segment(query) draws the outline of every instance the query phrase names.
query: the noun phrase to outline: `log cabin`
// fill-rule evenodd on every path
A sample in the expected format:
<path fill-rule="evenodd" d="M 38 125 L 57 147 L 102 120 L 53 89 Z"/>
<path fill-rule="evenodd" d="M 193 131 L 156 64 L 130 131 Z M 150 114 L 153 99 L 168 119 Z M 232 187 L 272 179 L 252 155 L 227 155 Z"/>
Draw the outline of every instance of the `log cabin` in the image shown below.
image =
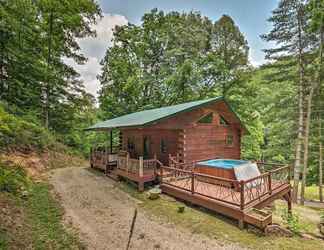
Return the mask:
<path fill-rule="evenodd" d="M 144 191 L 144 184 L 158 179 L 163 192 L 180 199 L 196 204 L 239 220 L 239 226 L 243 227 L 245 222 L 263 229 L 272 221 L 271 214 L 258 209 L 260 209 L 277 199 L 285 198 L 290 212 L 291 205 L 290 166 L 281 164 L 255 163 L 241 160 L 241 138 L 248 131 L 223 96 L 210 99 L 190 102 L 181 104 L 137 112 L 98 123 L 86 130 L 93 131 L 110 131 L 110 145 L 103 149 L 93 148 L 90 155 L 90 161 L 91 167 L 103 168 L 108 176 L 115 178 L 121 177 L 137 182 L 140 191 Z M 119 130 L 119 145 L 113 145 L 113 130 Z M 241 178 L 238 169 L 244 170 L 248 177 Z"/>
<path fill-rule="evenodd" d="M 211 158 L 217 155 L 221 158 L 236 159 L 240 159 L 241 143 L 241 137 L 246 131 L 245 127 L 227 102 L 223 97 L 209 99 L 200 101 L 196 101 L 165 107 L 137 112 L 95 124 L 87 130 L 107 130 L 118 129 L 120 132 L 120 149 L 129 152 L 131 158 L 138 158 L 141 156 L 145 159 L 151 159 L 155 157 L 164 164 L 168 165 L 169 155 L 173 155 L 177 156 L 180 162 L 189 162 L 206 158 Z"/>

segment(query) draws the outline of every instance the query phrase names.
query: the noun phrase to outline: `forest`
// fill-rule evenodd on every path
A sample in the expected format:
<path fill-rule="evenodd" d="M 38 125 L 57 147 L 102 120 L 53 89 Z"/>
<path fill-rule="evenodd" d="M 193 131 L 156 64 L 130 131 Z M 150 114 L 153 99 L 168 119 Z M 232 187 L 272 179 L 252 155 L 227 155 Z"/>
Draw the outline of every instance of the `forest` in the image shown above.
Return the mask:
<path fill-rule="evenodd" d="M 101 72 L 98 76 L 101 85 L 98 91 L 98 100 L 87 92 L 78 72 L 66 63 L 66 58 L 72 59 L 79 64 L 84 64 L 87 60 L 80 49 L 78 39 L 96 35 L 93 25 L 101 19 L 102 12 L 98 4 L 91 0 L 72 0 L 68 1 L 50 0 L 0 0 L 0 151 L 20 150 L 25 151 L 37 150 L 42 151 L 62 144 L 77 154 L 86 156 L 92 144 L 106 141 L 109 135 L 88 133 L 83 130 L 96 122 L 136 111 L 218 96 L 224 96 L 234 108 L 246 125 L 250 133 L 243 138 L 242 158 L 287 163 L 294 165 L 294 196 L 296 200 L 299 186 L 303 203 L 305 186 L 318 185 L 318 198 L 323 201 L 322 185 L 323 181 L 324 105 L 323 76 L 324 0 L 281 0 L 268 19 L 272 27 L 269 33 L 259 35 L 263 40 L 273 44 L 273 48 L 264 51 L 268 63 L 257 67 L 249 63 L 249 45 L 238 24 L 229 15 L 223 15 L 215 21 L 195 11 L 184 13 L 174 11 L 166 13 L 155 8 L 143 15 L 140 25 L 130 24 L 115 27 L 113 40 L 101 62 Z"/>

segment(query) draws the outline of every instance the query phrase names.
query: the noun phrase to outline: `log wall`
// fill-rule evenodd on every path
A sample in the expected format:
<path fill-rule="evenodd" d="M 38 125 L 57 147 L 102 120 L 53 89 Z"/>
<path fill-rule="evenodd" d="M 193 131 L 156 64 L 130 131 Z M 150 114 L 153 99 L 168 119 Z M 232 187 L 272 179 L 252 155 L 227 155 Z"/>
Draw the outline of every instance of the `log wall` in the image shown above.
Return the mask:
<path fill-rule="evenodd" d="M 243 130 L 237 118 L 224 102 L 218 102 L 204 107 L 181 113 L 170 118 L 164 119 L 148 126 L 144 126 L 140 128 L 124 129 L 121 130 L 122 137 L 121 138 L 123 150 L 128 150 L 127 145 L 128 138 L 131 138 L 135 144 L 135 148 L 134 152 L 130 152 L 131 158 L 137 158 L 143 155 L 144 151 L 144 138 L 148 136 L 150 150 L 148 158 L 153 158 L 155 154 L 160 161 L 167 165 L 169 154 L 174 155 L 179 154 L 181 161 L 188 162 L 217 156 L 223 158 L 240 159 L 240 151 L 241 137 Z M 206 124 L 197 123 L 199 119 L 212 112 L 213 114 L 213 119 L 212 123 Z M 161 139 L 165 139 L 167 146 L 166 154 L 161 152 Z M 233 145 L 226 145 L 225 141 L 227 135 L 233 136 Z M 227 126 L 220 124 L 220 116 L 224 117 L 229 124 Z"/>

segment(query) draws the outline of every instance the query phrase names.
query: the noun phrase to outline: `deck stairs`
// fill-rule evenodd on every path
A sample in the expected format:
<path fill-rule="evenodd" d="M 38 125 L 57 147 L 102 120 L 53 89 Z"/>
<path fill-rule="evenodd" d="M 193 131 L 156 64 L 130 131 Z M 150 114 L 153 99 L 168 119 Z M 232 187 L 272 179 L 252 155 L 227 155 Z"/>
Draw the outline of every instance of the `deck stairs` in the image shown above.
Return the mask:
<path fill-rule="evenodd" d="M 261 209 L 251 208 L 246 211 L 244 211 L 244 222 L 255 226 L 261 229 L 265 229 L 267 225 L 271 224 L 272 222 L 272 213 L 268 211 Z"/>

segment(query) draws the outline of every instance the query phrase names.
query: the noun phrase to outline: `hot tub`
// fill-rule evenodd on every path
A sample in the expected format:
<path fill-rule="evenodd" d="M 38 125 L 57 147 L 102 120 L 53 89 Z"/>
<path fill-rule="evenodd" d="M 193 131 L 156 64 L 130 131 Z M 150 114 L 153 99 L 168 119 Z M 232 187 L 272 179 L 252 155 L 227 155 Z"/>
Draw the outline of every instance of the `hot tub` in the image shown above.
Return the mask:
<path fill-rule="evenodd" d="M 213 159 L 205 161 L 197 162 L 195 169 L 195 172 L 204 174 L 223 178 L 227 179 L 236 180 L 235 174 L 234 172 L 234 168 L 243 164 L 248 163 L 248 161 L 241 160 L 225 159 Z M 218 182 L 214 184 L 225 184 L 223 183 L 219 183 L 219 182 L 215 180 L 209 179 L 208 182 Z M 205 182 L 209 178 L 200 177 L 206 179 Z"/>

